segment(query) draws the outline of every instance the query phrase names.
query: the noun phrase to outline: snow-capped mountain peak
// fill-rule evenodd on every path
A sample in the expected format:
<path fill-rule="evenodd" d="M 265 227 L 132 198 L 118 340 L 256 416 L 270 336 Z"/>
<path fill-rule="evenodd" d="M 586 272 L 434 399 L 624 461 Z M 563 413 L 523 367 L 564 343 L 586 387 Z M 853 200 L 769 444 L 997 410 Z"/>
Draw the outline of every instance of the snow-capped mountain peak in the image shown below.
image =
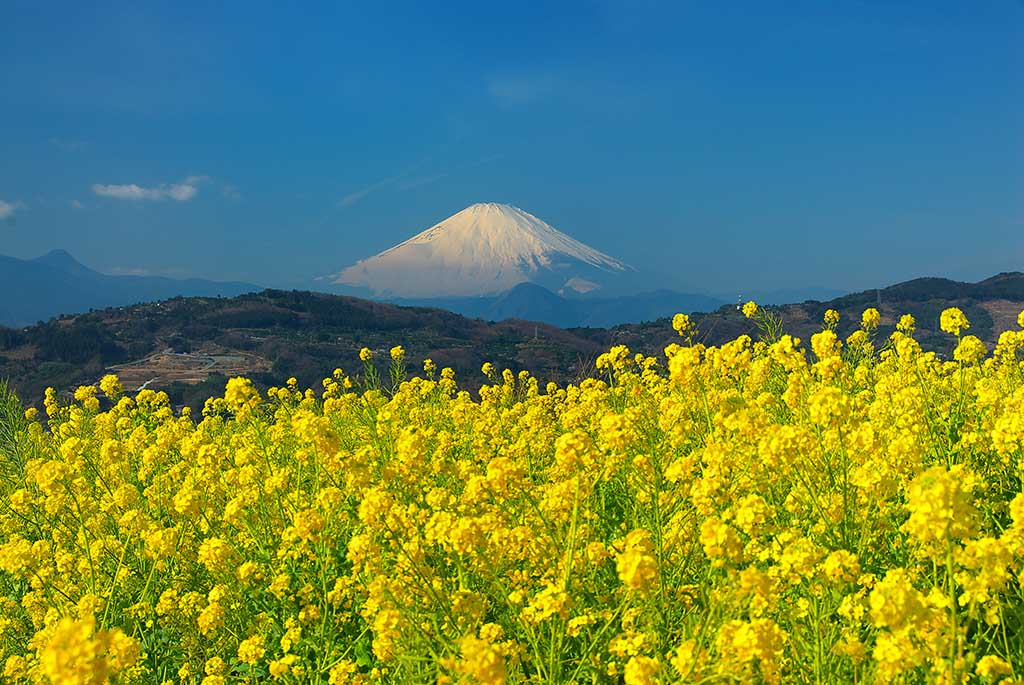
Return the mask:
<path fill-rule="evenodd" d="M 349 267 L 330 278 L 337 284 L 367 288 L 378 294 L 414 298 L 489 295 L 507 290 L 522 282 L 538 283 L 555 290 L 583 292 L 599 288 L 602 277 L 632 271 L 631 267 L 568 236 L 526 211 L 506 204 L 480 203 L 472 205 L 398 245 Z"/>

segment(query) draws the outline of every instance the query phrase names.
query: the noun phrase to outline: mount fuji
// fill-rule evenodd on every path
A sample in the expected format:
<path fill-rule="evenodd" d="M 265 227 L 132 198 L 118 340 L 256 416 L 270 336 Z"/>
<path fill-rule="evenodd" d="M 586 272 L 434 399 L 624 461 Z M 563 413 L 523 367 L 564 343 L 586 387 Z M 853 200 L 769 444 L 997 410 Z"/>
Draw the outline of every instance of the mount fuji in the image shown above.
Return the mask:
<path fill-rule="evenodd" d="M 505 204 L 482 203 L 472 205 L 396 246 L 359 262 L 328 278 L 336 285 L 367 289 L 379 297 L 421 298 L 477 297 L 497 295 L 525 282 L 538 285 L 564 296 L 604 293 L 620 288 L 637 273 L 631 266 L 588 246 L 557 230 L 539 218 L 521 209 Z"/>

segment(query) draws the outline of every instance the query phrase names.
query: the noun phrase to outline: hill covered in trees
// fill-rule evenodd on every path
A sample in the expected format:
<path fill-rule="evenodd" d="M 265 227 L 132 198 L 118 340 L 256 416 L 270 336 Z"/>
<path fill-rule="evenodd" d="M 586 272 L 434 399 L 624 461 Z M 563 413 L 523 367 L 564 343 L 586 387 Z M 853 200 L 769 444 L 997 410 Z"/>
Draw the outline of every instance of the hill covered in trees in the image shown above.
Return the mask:
<path fill-rule="evenodd" d="M 7 379 L 27 404 L 38 404 L 47 385 L 66 393 L 79 384 L 92 383 L 111 370 L 123 377 L 127 389 L 146 387 L 168 391 L 175 403 L 200 406 L 205 398 L 222 390 L 228 375 L 247 375 L 263 386 L 282 384 L 289 376 L 314 389 L 339 366 L 349 373 L 360 373 L 359 349 L 371 348 L 383 368 L 392 345 L 404 345 L 412 372 L 426 357 L 455 370 L 461 386 L 472 390 L 484 380 L 479 369 L 488 360 L 500 369 L 527 370 L 542 379 L 565 383 L 593 374 L 595 357 L 613 345 L 622 344 L 645 354 L 659 354 L 667 344 L 678 340 L 668 318 L 610 328 L 564 328 L 515 319 L 496 322 L 468 318 L 438 308 L 398 306 L 350 297 L 295 291 L 268 290 L 229 298 L 186 297 L 61 317 L 21 329 L 0 328 L 0 378 Z M 946 355 L 953 349 L 953 339 L 938 330 L 938 316 L 945 307 L 959 306 L 971 321 L 970 332 L 991 345 L 1000 331 L 1015 327 L 1017 314 L 1024 308 L 1024 273 L 1004 273 L 974 284 L 930 277 L 848 295 L 826 302 L 810 301 L 773 308 L 789 332 L 806 340 L 820 328 L 825 310 L 835 309 L 842 315 L 838 333 L 845 335 L 858 328 L 863 309 L 876 306 L 882 315 L 877 339 L 884 341 L 902 314 L 911 313 L 918 321 L 917 338 L 925 348 Z M 754 325 L 731 304 L 710 313 L 693 315 L 701 343 L 717 344 L 743 334 L 757 335 Z"/>

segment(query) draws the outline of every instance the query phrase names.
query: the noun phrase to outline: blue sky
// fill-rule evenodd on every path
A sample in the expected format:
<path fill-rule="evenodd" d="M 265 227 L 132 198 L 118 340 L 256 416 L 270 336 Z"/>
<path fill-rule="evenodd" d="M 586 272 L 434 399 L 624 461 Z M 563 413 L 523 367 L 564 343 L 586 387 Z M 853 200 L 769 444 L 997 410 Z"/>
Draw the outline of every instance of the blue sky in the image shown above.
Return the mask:
<path fill-rule="evenodd" d="M 498 201 L 521 206 L 568 234 L 635 265 L 663 273 L 666 286 L 716 292 L 815 286 L 856 290 L 928 274 L 973 279 L 1024 267 L 1024 6 L 1019 0 L 830 2 L 607 2 L 304 3 L 301 9 L 280 3 L 4 3 L 0 41 L 0 253 L 26 258 L 62 247 L 98 270 L 209 277 L 296 288 L 389 246 L 477 201 Z"/>

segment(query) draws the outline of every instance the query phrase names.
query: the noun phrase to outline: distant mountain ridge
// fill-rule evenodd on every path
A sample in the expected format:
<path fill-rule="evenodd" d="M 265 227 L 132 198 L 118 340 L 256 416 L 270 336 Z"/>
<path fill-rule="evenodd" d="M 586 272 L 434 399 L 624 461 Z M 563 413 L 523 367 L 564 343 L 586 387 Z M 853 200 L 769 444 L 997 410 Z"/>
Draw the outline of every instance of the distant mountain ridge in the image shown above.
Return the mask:
<path fill-rule="evenodd" d="M 0 325 L 18 328 L 61 315 L 82 313 L 90 310 L 163 300 L 178 296 L 232 296 L 263 290 L 260 286 L 239 282 L 220 282 L 202 279 L 175 279 L 164 277 L 102 274 L 82 264 L 66 251 L 58 249 L 36 258 L 27 260 L 0 256 L 0 289 L 18 296 L 0 299 Z M 493 321 L 501 321 L 510 318 L 541 322 L 561 327 L 602 327 L 652 320 L 677 312 L 712 311 L 725 303 L 713 297 L 662 290 L 619 296 L 590 293 L 584 296 L 574 290 L 568 298 L 535 283 L 522 282 L 508 290 L 486 297 L 392 298 L 375 298 L 401 305 L 439 307 L 461 315 Z"/>
<path fill-rule="evenodd" d="M 844 306 L 849 302 L 870 302 L 873 297 L 888 301 L 905 301 L 922 302 L 936 299 L 947 300 L 967 299 L 988 300 L 1004 299 L 1014 301 L 1024 297 L 1024 272 L 1004 272 L 975 283 L 963 282 L 937 277 L 923 277 L 874 290 L 867 290 L 839 297 L 834 300 Z"/>
<path fill-rule="evenodd" d="M 0 255 L 0 291 L 7 296 L 0 299 L 0 325 L 18 328 L 59 315 L 166 299 L 177 296 L 233 296 L 262 289 L 256 285 L 238 282 L 219 282 L 202 279 L 175 279 L 153 276 L 115 276 L 103 274 L 86 267 L 65 250 L 54 250 L 40 257 L 26 260 Z"/>

